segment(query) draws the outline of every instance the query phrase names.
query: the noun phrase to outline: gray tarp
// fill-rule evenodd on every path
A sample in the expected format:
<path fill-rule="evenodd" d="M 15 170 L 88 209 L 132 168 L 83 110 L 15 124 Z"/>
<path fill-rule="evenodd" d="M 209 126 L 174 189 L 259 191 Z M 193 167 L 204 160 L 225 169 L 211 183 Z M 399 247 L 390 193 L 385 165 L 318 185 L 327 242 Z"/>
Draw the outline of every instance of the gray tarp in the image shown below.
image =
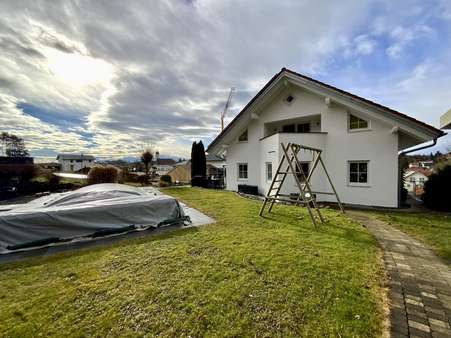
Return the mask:
<path fill-rule="evenodd" d="M 176 199 L 163 195 L 159 195 L 157 191 L 147 190 L 119 184 L 97 184 L 66 193 L 48 195 L 25 204 L 12 206 L 4 212 L 5 206 L 0 207 L 3 211 L 0 211 L 0 253 L 7 251 L 18 246 L 26 245 L 41 241 L 47 241 L 68 240 L 79 237 L 89 236 L 107 231 L 112 231 L 130 228 L 138 228 L 156 227 L 162 224 L 176 220 L 182 220 L 184 216 L 183 211 Z"/>

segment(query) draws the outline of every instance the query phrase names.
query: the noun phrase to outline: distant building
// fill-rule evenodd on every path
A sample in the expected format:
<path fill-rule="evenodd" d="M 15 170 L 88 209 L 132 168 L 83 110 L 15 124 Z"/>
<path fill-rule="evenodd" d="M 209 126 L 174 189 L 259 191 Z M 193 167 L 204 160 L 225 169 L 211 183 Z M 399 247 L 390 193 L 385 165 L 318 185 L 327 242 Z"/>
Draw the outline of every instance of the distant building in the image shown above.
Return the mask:
<path fill-rule="evenodd" d="M 156 174 L 159 176 L 165 175 L 175 167 L 176 161 L 170 158 L 160 158 L 158 150 L 155 154 L 155 159 L 152 164 L 152 166 Z"/>
<path fill-rule="evenodd" d="M 421 195 L 423 192 L 423 188 L 425 183 L 428 179 L 428 177 L 432 174 L 432 170 L 425 169 L 421 168 L 408 169 L 405 175 L 405 181 L 404 186 L 409 193 L 416 195 Z"/>
<path fill-rule="evenodd" d="M 216 155 L 212 154 L 206 154 L 207 174 L 207 178 L 220 179 L 221 181 L 224 177 L 225 173 L 225 167 L 226 163 L 225 159 Z"/>
<path fill-rule="evenodd" d="M 222 187 L 224 183 L 225 167 L 225 160 L 218 156 L 214 155 L 206 154 L 206 171 L 207 179 L 211 181 L 219 181 L 218 186 Z M 173 182 L 184 183 L 191 183 L 191 159 L 186 161 L 176 163 L 173 169 L 167 173 L 171 177 Z"/>
<path fill-rule="evenodd" d="M 177 163 L 176 164 L 173 169 L 167 173 L 170 177 L 171 175 L 172 182 L 179 183 L 190 183 L 191 179 L 191 161 L 190 160 Z"/>
<path fill-rule="evenodd" d="M 84 168 L 94 166 L 95 162 L 95 157 L 91 155 L 79 154 L 58 154 L 57 159 L 60 165 L 63 172 L 76 172 Z"/>

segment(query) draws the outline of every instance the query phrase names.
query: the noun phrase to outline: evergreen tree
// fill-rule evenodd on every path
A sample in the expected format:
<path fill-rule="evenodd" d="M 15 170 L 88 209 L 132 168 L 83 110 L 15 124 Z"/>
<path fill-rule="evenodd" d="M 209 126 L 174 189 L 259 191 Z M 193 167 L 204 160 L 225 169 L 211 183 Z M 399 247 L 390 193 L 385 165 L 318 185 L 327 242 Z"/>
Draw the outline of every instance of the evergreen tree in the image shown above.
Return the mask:
<path fill-rule="evenodd" d="M 206 160 L 204 147 L 202 141 L 198 142 L 193 142 L 192 146 L 191 155 L 191 182 L 192 186 L 204 186 L 206 177 Z"/>

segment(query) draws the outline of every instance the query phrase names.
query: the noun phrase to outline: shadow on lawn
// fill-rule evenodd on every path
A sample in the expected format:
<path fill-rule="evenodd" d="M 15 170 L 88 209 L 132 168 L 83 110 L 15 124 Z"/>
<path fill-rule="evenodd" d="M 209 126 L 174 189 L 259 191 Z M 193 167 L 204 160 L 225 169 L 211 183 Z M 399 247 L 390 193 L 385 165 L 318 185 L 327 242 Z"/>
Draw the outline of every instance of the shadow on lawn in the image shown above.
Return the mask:
<path fill-rule="evenodd" d="M 48 247 L 40 249 L 36 249 L 36 251 L 25 251 L 17 254 L 18 256 L 17 260 L 3 262 L 0 255 L 0 271 L 5 271 L 9 269 L 15 268 L 19 265 L 23 267 L 38 266 L 42 264 L 46 264 L 51 261 L 55 262 L 70 257 L 79 257 L 96 252 L 100 254 L 112 248 L 124 248 L 131 245 L 139 245 L 148 242 L 173 238 L 183 236 L 190 233 L 199 231 L 197 227 L 184 228 L 179 226 L 169 226 L 167 227 L 148 230 L 144 232 L 133 232 L 128 234 L 105 238 L 101 238 L 97 240 L 88 242 L 68 244 L 55 247 Z M 56 248 L 55 252 L 48 251 Z"/>
<path fill-rule="evenodd" d="M 288 223 L 293 229 L 297 229 L 300 232 L 308 233 L 314 236 L 326 235 L 344 239 L 344 240 L 353 242 L 354 243 L 358 242 L 364 245 L 374 245 L 375 241 L 371 235 L 365 230 L 363 225 L 337 212 L 332 214 L 328 212 L 322 216 L 325 218 L 325 223 L 319 223 L 316 229 L 309 215 L 306 210 L 300 209 L 295 212 L 291 210 L 287 212 L 283 212 L 283 210 L 278 209 L 277 211 L 273 211 L 269 214 L 266 214 L 261 217 L 267 221 L 269 225 L 280 225 L 286 227 Z"/>

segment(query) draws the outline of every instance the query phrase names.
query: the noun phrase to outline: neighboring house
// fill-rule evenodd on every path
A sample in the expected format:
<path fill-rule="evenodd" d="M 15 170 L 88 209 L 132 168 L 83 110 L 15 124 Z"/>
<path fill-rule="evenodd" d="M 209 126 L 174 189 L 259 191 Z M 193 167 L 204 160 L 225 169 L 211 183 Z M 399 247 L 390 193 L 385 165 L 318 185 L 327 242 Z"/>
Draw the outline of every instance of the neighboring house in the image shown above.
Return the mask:
<path fill-rule="evenodd" d="M 434 161 L 430 160 L 428 161 L 421 161 L 420 160 L 419 165 L 421 168 L 432 169 L 434 165 Z"/>
<path fill-rule="evenodd" d="M 212 154 L 206 154 L 207 173 L 206 174 L 208 178 L 217 179 L 221 180 L 224 178 L 225 174 L 225 169 L 226 163 L 225 159 L 216 155 Z"/>
<path fill-rule="evenodd" d="M 95 165 L 95 160 L 94 156 L 82 154 L 57 154 L 57 160 L 61 167 L 61 171 L 66 172 L 76 172 L 87 167 L 89 168 Z"/>
<path fill-rule="evenodd" d="M 191 162 L 189 159 L 188 161 L 184 161 L 182 162 L 176 163 L 175 167 L 167 173 L 171 178 L 172 182 L 183 183 L 190 183 L 191 181 Z"/>
<path fill-rule="evenodd" d="M 432 174 L 432 170 L 423 169 L 421 168 L 416 168 L 418 169 L 407 170 L 406 174 L 405 175 L 404 187 L 406 188 L 409 193 L 413 193 L 416 195 L 420 194 L 423 190 L 424 184 L 428 179 L 428 177 Z"/>
<path fill-rule="evenodd" d="M 214 155 L 210 155 L 206 154 L 206 170 L 207 178 L 211 180 L 220 180 L 219 186 L 222 186 L 223 182 L 225 161 L 221 158 Z M 191 160 L 186 160 L 188 161 L 178 162 L 172 170 L 167 173 L 171 178 L 173 182 L 186 183 L 191 183 Z"/>
<path fill-rule="evenodd" d="M 226 157 L 227 170 L 226 179 L 227 189 L 237 191 L 240 184 L 257 186 L 259 194 L 266 194 L 268 190 L 282 155 L 281 144 L 291 142 L 322 149 L 322 157 L 340 198 L 344 203 L 360 205 L 394 207 L 398 206 L 399 183 L 398 152 L 445 135 L 443 131 L 391 109 L 284 68 L 275 75 L 208 147 L 207 153 Z M 312 183 L 315 191 L 329 191 L 326 178 L 319 168 L 312 177 Z M 311 169 L 312 153 L 302 151 L 301 156 L 303 160 L 300 170 L 307 172 Z M 300 192 L 296 189 L 294 178 L 289 175 L 281 192 L 285 194 Z M 331 195 L 318 195 L 318 201 L 334 201 Z"/>
<path fill-rule="evenodd" d="M 155 154 L 155 158 L 153 162 L 152 163 L 152 168 L 155 174 L 159 176 L 165 175 L 175 167 L 176 161 L 170 158 L 160 158 L 160 156 L 158 150 Z"/>

